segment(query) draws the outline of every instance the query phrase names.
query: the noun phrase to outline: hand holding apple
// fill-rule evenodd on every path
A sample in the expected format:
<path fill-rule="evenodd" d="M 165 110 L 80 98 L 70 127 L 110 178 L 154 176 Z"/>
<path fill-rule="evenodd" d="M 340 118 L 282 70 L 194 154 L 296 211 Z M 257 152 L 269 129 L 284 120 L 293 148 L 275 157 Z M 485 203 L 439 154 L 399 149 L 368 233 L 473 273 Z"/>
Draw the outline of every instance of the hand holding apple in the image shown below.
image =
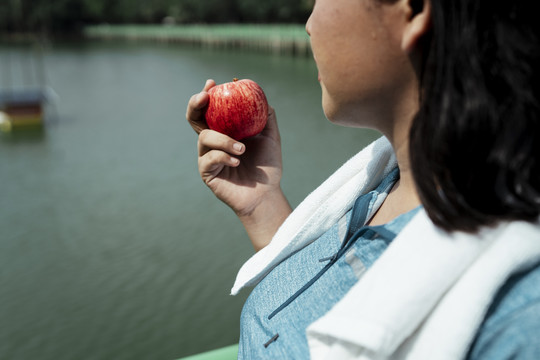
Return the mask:
<path fill-rule="evenodd" d="M 247 79 L 240 80 L 234 79 L 235 81 L 214 86 L 208 90 L 209 100 L 205 116 L 208 127 L 211 129 L 227 135 L 237 140 L 241 140 L 248 137 L 256 135 L 262 131 L 266 125 L 268 114 L 268 105 L 266 97 L 260 86 L 254 81 Z"/>
<path fill-rule="evenodd" d="M 258 136 L 253 137 L 242 143 L 216 131 L 209 130 L 205 118 L 210 99 L 209 91 L 216 86 L 214 80 L 207 80 L 202 92 L 192 95 L 188 103 L 186 114 L 186 118 L 191 126 L 199 136 L 197 145 L 198 151 L 198 167 L 201 178 L 217 197 L 231 208 L 237 214 L 244 225 L 255 249 L 259 250 L 268 243 L 291 211 L 291 208 L 280 187 L 280 181 L 282 173 L 281 144 L 277 121 L 274 110 L 264 103 L 261 113 L 265 115 L 261 127 L 265 130 Z"/>

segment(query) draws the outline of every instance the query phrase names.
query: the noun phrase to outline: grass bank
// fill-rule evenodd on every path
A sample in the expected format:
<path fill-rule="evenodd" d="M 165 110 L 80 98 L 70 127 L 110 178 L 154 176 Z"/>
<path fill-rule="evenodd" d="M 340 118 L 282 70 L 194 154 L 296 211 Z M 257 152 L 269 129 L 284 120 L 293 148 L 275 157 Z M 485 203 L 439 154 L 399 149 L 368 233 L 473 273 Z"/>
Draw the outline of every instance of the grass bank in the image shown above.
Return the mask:
<path fill-rule="evenodd" d="M 283 53 L 302 56 L 311 55 L 309 40 L 303 25 L 290 24 L 276 25 L 232 24 L 224 24 L 222 25 L 99 25 L 89 26 L 84 29 L 84 36 L 88 38 L 105 40 L 110 39 L 119 40 L 164 42 L 169 43 L 181 43 L 220 48 L 238 48 L 277 53 Z"/>

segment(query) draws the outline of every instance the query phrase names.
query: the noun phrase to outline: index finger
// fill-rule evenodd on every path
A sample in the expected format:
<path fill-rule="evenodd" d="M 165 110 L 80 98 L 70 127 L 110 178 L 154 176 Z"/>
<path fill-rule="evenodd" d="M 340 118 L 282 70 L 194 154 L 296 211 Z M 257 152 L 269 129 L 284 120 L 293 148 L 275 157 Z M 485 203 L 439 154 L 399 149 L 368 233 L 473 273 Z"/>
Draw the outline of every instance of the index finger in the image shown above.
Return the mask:
<path fill-rule="evenodd" d="M 194 130 L 198 134 L 203 130 L 208 128 L 204 116 L 208 102 L 209 98 L 208 91 L 211 87 L 215 86 L 215 81 L 211 79 L 207 80 L 203 89 L 200 93 L 193 95 L 189 100 L 186 114 L 186 118 Z"/>

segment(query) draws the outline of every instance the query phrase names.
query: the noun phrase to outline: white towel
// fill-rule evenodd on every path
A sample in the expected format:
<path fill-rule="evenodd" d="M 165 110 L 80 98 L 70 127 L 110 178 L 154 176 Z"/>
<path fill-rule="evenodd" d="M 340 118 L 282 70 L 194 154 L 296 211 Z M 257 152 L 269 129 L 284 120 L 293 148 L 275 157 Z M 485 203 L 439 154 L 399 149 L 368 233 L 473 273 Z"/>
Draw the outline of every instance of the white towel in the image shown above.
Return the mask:
<path fill-rule="evenodd" d="M 482 234 L 484 238 L 476 241 L 486 241 L 486 237 L 495 235 L 496 239 L 488 239 L 493 243 L 475 261 L 437 304 L 435 308 L 411 339 L 407 340 L 400 350 L 396 353 L 395 358 L 412 359 L 446 359 L 450 360 L 463 358 L 476 334 L 494 297 L 511 275 L 526 269 L 540 262 L 540 225 L 523 222 L 514 222 L 509 224 L 502 224 L 492 232 L 488 231 Z"/>

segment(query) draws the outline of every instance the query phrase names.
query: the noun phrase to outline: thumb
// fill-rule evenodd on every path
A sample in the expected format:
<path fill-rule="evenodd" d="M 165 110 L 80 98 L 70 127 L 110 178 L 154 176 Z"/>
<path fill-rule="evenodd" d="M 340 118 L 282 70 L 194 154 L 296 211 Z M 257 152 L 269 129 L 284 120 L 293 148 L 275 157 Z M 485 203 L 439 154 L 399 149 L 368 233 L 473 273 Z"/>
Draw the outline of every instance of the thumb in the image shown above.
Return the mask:
<path fill-rule="evenodd" d="M 277 118 L 273 107 L 269 106 L 267 121 L 266 125 L 262 132 L 262 135 L 270 137 L 278 141 L 280 141 L 280 135 L 277 122 Z"/>

